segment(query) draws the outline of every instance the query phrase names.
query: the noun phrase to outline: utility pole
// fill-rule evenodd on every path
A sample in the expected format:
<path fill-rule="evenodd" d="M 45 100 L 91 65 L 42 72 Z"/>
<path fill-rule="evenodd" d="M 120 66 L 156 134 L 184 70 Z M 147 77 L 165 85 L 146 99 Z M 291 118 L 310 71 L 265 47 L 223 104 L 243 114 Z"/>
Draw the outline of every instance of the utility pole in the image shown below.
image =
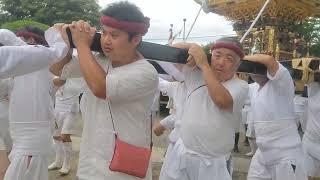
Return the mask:
<path fill-rule="evenodd" d="M 188 19 L 184 18 L 183 20 L 184 22 L 183 35 L 183 41 L 185 41 L 185 28 L 186 20 Z"/>

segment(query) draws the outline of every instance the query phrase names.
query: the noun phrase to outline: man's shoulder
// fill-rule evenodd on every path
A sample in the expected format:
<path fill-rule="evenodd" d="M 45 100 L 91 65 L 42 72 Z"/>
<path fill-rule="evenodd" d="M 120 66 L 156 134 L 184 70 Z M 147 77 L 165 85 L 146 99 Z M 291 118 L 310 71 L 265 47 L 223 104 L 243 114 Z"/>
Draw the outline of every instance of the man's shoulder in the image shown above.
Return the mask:
<path fill-rule="evenodd" d="M 241 79 L 235 77 L 225 82 L 225 83 L 227 86 L 231 86 L 235 87 L 234 86 L 246 88 L 249 88 L 249 86 L 247 82 Z"/>
<path fill-rule="evenodd" d="M 147 73 L 157 74 L 157 71 L 153 65 L 145 59 L 140 59 L 142 60 L 135 61 L 135 62 L 130 64 L 131 69 L 133 67 L 138 70 L 145 71 Z"/>

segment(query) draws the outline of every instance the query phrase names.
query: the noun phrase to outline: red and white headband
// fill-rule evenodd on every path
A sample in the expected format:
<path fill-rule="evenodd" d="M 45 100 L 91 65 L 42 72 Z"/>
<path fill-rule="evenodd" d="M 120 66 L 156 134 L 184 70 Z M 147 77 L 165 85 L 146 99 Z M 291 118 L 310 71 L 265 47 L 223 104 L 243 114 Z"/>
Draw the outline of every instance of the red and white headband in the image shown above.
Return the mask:
<path fill-rule="evenodd" d="M 148 32 L 148 29 L 150 25 L 150 19 L 147 17 L 146 16 L 144 22 L 139 22 L 125 21 L 121 21 L 109 16 L 102 16 L 100 19 L 100 23 L 103 25 L 122 30 L 128 32 L 135 32 L 144 35 Z"/>
<path fill-rule="evenodd" d="M 241 59 L 245 56 L 243 51 L 240 47 L 235 44 L 231 42 L 221 41 L 219 41 L 214 44 L 213 45 L 211 48 L 212 51 L 216 49 L 224 48 L 234 51 Z"/>

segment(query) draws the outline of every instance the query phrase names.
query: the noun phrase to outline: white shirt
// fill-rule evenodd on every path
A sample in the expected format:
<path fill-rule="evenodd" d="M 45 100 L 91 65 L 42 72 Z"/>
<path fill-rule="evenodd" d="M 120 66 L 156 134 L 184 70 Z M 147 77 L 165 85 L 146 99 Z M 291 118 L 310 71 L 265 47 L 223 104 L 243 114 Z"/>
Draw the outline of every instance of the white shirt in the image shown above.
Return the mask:
<path fill-rule="evenodd" d="M 34 154 L 48 154 L 50 149 L 50 142 L 52 122 L 51 116 L 53 103 L 50 93 L 53 87 L 52 80 L 52 75 L 47 68 L 42 70 L 31 73 L 21 76 L 15 77 L 13 87 L 10 98 L 9 113 L 9 118 L 10 126 L 13 142 L 13 148 L 14 152 L 19 152 Z"/>
<path fill-rule="evenodd" d="M 12 86 L 13 80 L 9 78 L 7 79 L 0 79 L 0 102 L 4 101 L 8 101 L 7 99 L 10 93 Z"/>
<path fill-rule="evenodd" d="M 61 87 L 58 90 L 56 94 L 55 109 L 56 111 L 61 112 L 70 112 L 77 113 L 79 110 L 79 98 L 80 94 L 84 88 L 85 86 L 85 82 L 83 82 L 83 79 L 77 78 L 73 78 L 71 79 L 67 79 L 65 84 Z"/>
<path fill-rule="evenodd" d="M 280 64 L 279 65 L 279 69 L 273 77 L 268 72 L 267 76 L 269 80 L 255 95 L 252 100 L 251 105 L 252 114 L 254 121 L 254 127 L 256 135 L 256 142 L 263 158 L 262 162 L 268 164 L 274 163 L 283 158 L 289 158 L 296 155 L 295 152 L 299 151 L 301 141 L 297 131 L 297 127 L 295 122 L 294 101 L 293 103 L 294 95 L 294 86 L 293 81 L 287 69 Z"/>
<path fill-rule="evenodd" d="M 250 85 L 249 83 L 248 99 L 246 101 L 246 106 L 245 104 L 244 108 L 247 112 L 247 118 L 246 123 L 249 124 L 253 123 L 252 113 L 251 106 L 253 104 L 251 104 L 253 97 L 255 97 L 257 92 L 259 88 L 259 84 L 255 83 L 251 83 Z"/>
<path fill-rule="evenodd" d="M 181 128 L 181 137 L 186 148 L 206 156 L 217 157 L 226 156 L 230 154 L 234 144 L 234 138 L 236 125 L 238 120 L 238 116 L 245 102 L 245 99 L 248 93 L 248 86 L 247 82 L 241 80 L 234 77 L 234 78 L 222 83 L 224 87 L 228 90 L 233 99 L 233 110 L 230 111 L 221 109 L 214 103 L 209 94 L 206 86 L 200 88 L 193 92 L 186 100 L 184 108 L 184 113 L 182 117 Z M 202 77 L 202 72 L 198 69 L 193 71 L 186 66 L 184 70 L 185 76 L 186 91 L 187 97 L 194 90 L 205 83 Z"/>
<path fill-rule="evenodd" d="M 316 82 L 312 82 L 314 83 L 309 84 L 308 89 L 309 93 L 308 91 L 309 98 L 308 96 L 308 115 L 307 126 L 305 134 L 308 138 L 316 143 L 320 144 L 320 83 Z"/>
<path fill-rule="evenodd" d="M 106 86 L 107 98 L 110 102 L 116 131 L 119 135 L 120 139 L 130 144 L 145 147 L 149 147 L 150 143 L 150 107 L 158 86 L 158 76 L 156 71 L 151 64 L 144 60 L 140 60 L 127 65 L 115 68 L 109 67 L 109 71 L 106 80 Z M 112 172 L 108 169 L 114 150 L 114 137 L 110 113 L 107 100 L 100 99 L 94 96 L 90 90 L 86 90 L 81 101 L 81 107 L 84 117 L 84 126 L 80 151 L 80 155 L 77 176 L 81 179 L 89 179 L 102 180 L 106 179 L 121 180 L 138 180 L 138 178 L 120 173 Z M 101 66 L 107 71 L 109 62 L 106 58 L 98 55 L 96 57 Z M 73 63 L 66 65 L 63 71 L 76 70 L 77 61 L 73 61 Z M 66 72 L 62 73 L 66 75 L 74 76 L 78 73 Z M 149 174 L 145 179 L 151 180 L 151 167 L 149 167 Z"/>
<path fill-rule="evenodd" d="M 174 130 L 169 134 L 169 140 L 172 142 L 176 142 L 180 136 L 180 132 L 181 122 L 186 95 L 185 90 L 186 92 L 186 87 L 184 82 L 169 82 L 160 78 L 159 79 L 159 87 L 160 91 L 172 98 L 173 100 L 174 105 L 175 113 L 169 116 L 172 118 L 167 118 L 159 122 L 163 125 L 171 126 Z M 174 126 L 172 127 L 172 123 Z"/>
<path fill-rule="evenodd" d="M 45 37 L 47 41 L 50 46 L 50 48 L 38 45 L 36 46 L 4 46 L 0 47 L 0 78 L 5 78 L 22 75 L 42 69 L 48 67 L 49 65 L 62 59 L 65 57 L 68 51 L 68 47 L 64 42 L 60 34 L 53 28 L 49 28 L 45 33 Z"/>

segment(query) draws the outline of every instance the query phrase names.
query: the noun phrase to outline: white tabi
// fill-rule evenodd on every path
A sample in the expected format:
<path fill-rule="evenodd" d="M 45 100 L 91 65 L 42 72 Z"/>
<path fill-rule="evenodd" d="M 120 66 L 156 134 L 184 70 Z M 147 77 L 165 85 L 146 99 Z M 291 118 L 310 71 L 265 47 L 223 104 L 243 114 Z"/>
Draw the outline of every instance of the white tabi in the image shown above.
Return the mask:
<path fill-rule="evenodd" d="M 287 69 L 280 64 L 279 65 L 279 69 L 273 77 L 268 72 L 267 76 L 269 80 L 256 94 L 251 103 L 252 104 L 251 108 L 253 115 L 256 138 L 258 149 L 251 162 L 247 180 L 302 180 L 307 179 L 302 166 L 302 151 L 301 140 L 297 130 L 295 120 L 294 105 L 293 101 L 294 95 L 294 88 L 293 81 Z"/>
<path fill-rule="evenodd" d="M 50 48 L 45 47 L 40 45 L 32 46 L 31 45 L 25 46 L 4 46 L 0 47 L 0 78 L 6 78 L 10 77 L 17 76 L 33 72 L 47 67 L 52 64 L 62 59 L 67 55 L 68 49 L 67 45 L 65 43 L 58 32 L 54 28 L 49 28 L 45 33 L 45 37 L 50 47 Z M 2 35 L 4 34 L 0 34 L 0 38 L 5 36 Z"/>
<path fill-rule="evenodd" d="M 303 139 L 303 144 L 305 160 L 305 167 L 307 171 L 308 176 L 315 177 L 320 177 L 320 102 L 320 84 L 316 82 L 312 83 L 308 86 L 308 91 L 309 96 L 308 101 L 308 117 L 306 130 Z"/>
<path fill-rule="evenodd" d="M 184 67 L 183 71 L 185 76 L 186 93 L 187 97 L 183 111 L 180 136 L 182 137 L 175 144 L 179 150 L 177 156 L 178 160 L 172 168 L 171 171 L 177 176 L 170 179 L 187 180 L 231 180 L 231 176 L 228 171 L 226 162 L 229 158 L 234 145 L 234 141 L 237 117 L 243 106 L 248 92 L 248 83 L 237 78 L 233 78 L 222 83 L 224 87 L 228 90 L 233 99 L 233 109 L 229 111 L 219 109 L 212 100 L 209 94 L 206 86 L 202 87 L 205 83 L 202 77 L 202 73 L 199 69 L 193 70 L 188 67 Z"/>
<path fill-rule="evenodd" d="M 144 59 L 116 68 L 112 68 L 110 61 L 100 54 L 95 57 L 108 74 L 106 78 L 106 84 L 107 100 L 100 99 L 93 95 L 91 91 L 87 89 L 84 94 L 80 106 L 83 113 L 84 123 L 77 176 L 79 180 L 104 180 L 108 179 L 117 180 L 140 180 L 142 179 L 122 173 L 110 171 L 108 167 L 112 158 L 114 149 L 114 135 L 111 118 L 108 106 L 108 100 L 110 103 L 116 131 L 119 135 L 119 138 L 133 145 L 145 147 L 149 147 L 150 143 L 150 108 L 156 91 L 158 86 L 158 76 L 156 71 L 151 64 Z M 63 70 L 61 77 L 74 77 L 80 74 L 79 67 L 75 58 L 71 63 L 66 65 Z M 152 180 L 151 161 L 150 163 L 147 175 L 144 180 Z"/>

